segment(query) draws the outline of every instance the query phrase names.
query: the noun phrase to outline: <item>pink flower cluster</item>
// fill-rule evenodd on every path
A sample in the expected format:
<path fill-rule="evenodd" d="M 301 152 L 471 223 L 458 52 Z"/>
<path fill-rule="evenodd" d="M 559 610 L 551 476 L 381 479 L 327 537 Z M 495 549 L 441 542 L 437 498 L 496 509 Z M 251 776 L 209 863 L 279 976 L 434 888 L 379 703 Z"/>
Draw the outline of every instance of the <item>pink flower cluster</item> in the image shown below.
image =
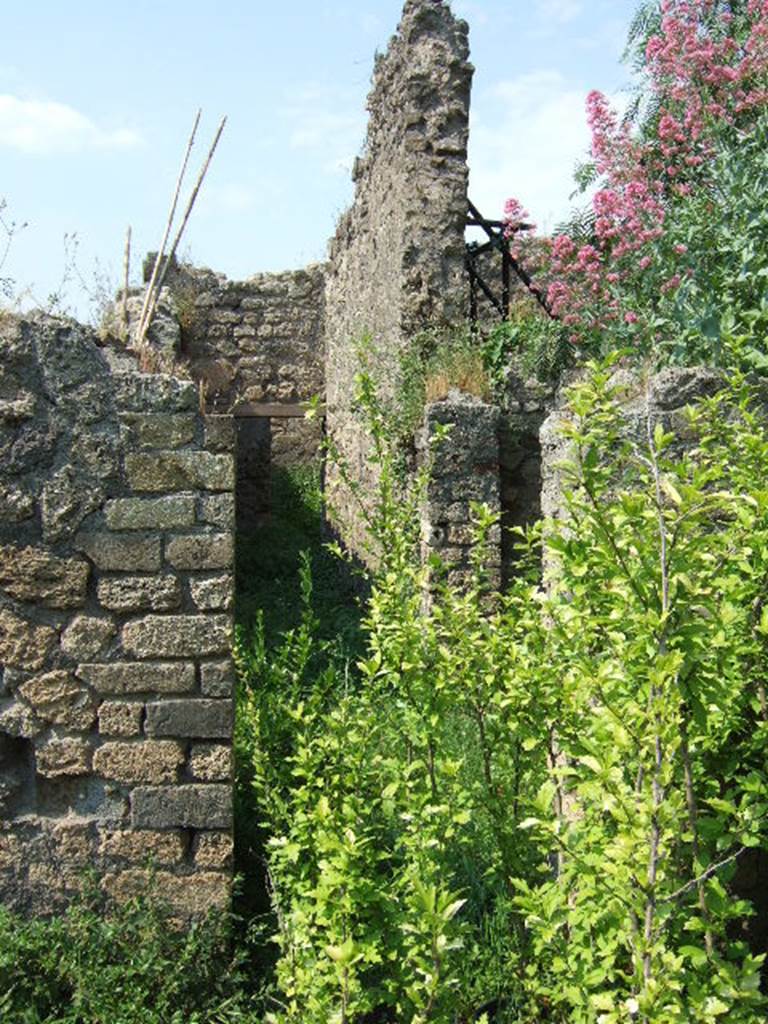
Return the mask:
<path fill-rule="evenodd" d="M 640 319 L 627 300 L 647 274 L 655 275 L 657 294 L 671 294 L 681 285 L 682 274 L 665 272 L 658 255 L 670 203 L 704 183 L 718 134 L 725 128 L 737 129 L 759 107 L 768 105 L 768 0 L 749 0 L 738 27 L 732 12 L 718 0 L 663 0 L 660 33 L 648 39 L 645 72 L 659 114 L 654 130 L 640 135 L 620 120 L 602 93 L 591 91 L 586 102 L 593 160 L 604 185 L 593 197 L 594 244 L 583 245 L 564 235 L 544 240 L 547 251 L 541 279 L 552 313 L 573 329 L 572 341 L 587 341 L 590 332 L 618 325 L 634 326 Z M 505 212 L 509 235 L 515 233 L 526 216 L 518 200 L 509 200 Z M 668 255 L 684 256 L 686 247 L 678 243 Z"/>

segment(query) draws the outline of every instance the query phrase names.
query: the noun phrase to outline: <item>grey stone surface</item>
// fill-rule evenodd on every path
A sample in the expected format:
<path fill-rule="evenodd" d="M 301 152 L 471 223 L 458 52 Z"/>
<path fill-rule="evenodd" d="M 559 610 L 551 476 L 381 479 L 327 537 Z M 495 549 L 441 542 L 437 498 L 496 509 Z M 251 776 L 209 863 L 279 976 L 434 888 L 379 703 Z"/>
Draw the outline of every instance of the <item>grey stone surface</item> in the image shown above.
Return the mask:
<path fill-rule="evenodd" d="M 89 557 L 98 569 L 103 570 L 143 571 L 148 572 L 160 570 L 162 563 L 161 538 L 156 535 L 121 535 L 106 533 L 98 533 L 80 532 L 75 539 L 75 546 Z"/>
<path fill-rule="evenodd" d="M 123 701 L 105 700 L 99 706 L 98 711 L 99 733 L 103 736 L 114 736 L 127 737 L 140 735 L 144 714 L 144 704 L 140 701 Z"/>
<path fill-rule="evenodd" d="M 190 444 L 195 438 L 199 419 L 194 413 L 174 413 L 156 412 L 154 413 L 125 413 L 120 416 L 120 422 L 127 447 L 133 449 L 171 449 Z"/>
<path fill-rule="evenodd" d="M 229 785 L 190 784 L 179 786 L 138 787 L 133 790 L 131 801 L 131 818 L 134 828 L 164 829 L 187 828 L 210 829 L 230 829 L 232 821 L 232 792 Z"/>
<path fill-rule="evenodd" d="M 147 704 L 145 729 L 148 735 L 159 737 L 186 737 L 206 739 L 225 739 L 231 737 L 233 725 L 233 705 L 231 701 L 225 700 L 165 700 Z"/>
<path fill-rule="evenodd" d="M 199 507 L 198 518 L 200 522 L 222 529 L 233 530 L 235 525 L 235 503 L 233 494 L 212 494 L 202 496 Z"/>
<path fill-rule="evenodd" d="M 123 645 L 126 651 L 140 659 L 160 657 L 193 657 L 227 653 L 231 642 L 231 620 L 228 615 L 218 614 L 150 616 L 127 624 L 123 629 Z"/>
<path fill-rule="evenodd" d="M 234 475 L 232 454 L 226 454 L 228 424 L 221 418 L 206 427 L 200 414 L 198 384 L 161 375 L 139 374 L 125 349 L 109 359 L 91 331 L 66 319 L 0 317 L 0 902 L 24 912 L 45 913 L 62 908 L 82 884 L 82 868 L 97 867 L 113 892 L 126 894 L 147 872 L 137 869 L 153 851 L 170 870 L 163 875 L 182 917 L 227 899 L 230 866 L 212 849 L 197 862 L 192 855 L 193 836 L 132 830 L 129 815 L 131 791 L 148 784 L 179 789 L 193 776 L 185 760 L 191 739 L 215 738 L 227 749 L 230 731 L 212 709 L 203 711 L 203 726 L 190 722 L 194 735 L 146 736 L 146 702 L 156 707 L 169 696 L 194 696 L 204 705 L 194 651 L 227 660 L 231 624 L 228 615 L 212 616 L 204 609 L 224 606 L 226 584 L 206 568 L 193 581 L 204 585 L 198 607 L 191 597 L 189 571 L 163 564 L 163 530 L 187 544 L 191 566 L 230 564 Z M 204 832 L 229 827 L 227 784 L 196 800 L 193 818 Z M 213 780 L 218 762 L 212 755 L 200 762 L 201 777 Z M 140 619 L 137 614 L 182 610 L 186 615 Z M 143 649 L 141 658 L 120 641 L 133 636 Z M 153 643 L 168 656 L 147 657 Z M 172 715 L 153 719 L 160 732 Z"/>
<path fill-rule="evenodd" d="M 79 615 L 69 623 L 61 636 L 61 648 L 69 655 L 78 660 L 86 660 L 93 659 L 103 654 L 117 633 L 115 622 L 111 617 Z"/>
<path fill-rule="evenodd" d="M 472 506 L 477 501 L 497 515 L 501 514 L 499 433 L 500 413 L 498 408 L 458 391 L 451 391 L 445 399 L 427 406 L 420 441 L 422 457 L 428 452 L 433 466 L 422 511 L 422 551 L 424 560 L 437 555 L 451 570 L 451 582 L 460 586 L 471 570 L 471 556 L 475 540 Z M 496 589 L 500 586 L 501 550 L 500 528 L 496 525 L 488 536 L 489 548 L 485 562 L 488 586 Z M 448 426 L 449 433 L 436 446 L 433 440 L 437 432 Z"/>
<path fill-rule="evenodd" d="M 216 576 L 190 580 L 190 593 L 195 606 L 202 611 L 228 611 L 233 608 L 235 591 L 233 575 L 223 574 Z"/>
<path fill-rule="evenodd" d="M 232 491 L 234 486 L 234 466 L 232 457 L 225 454 L 215 454 L 204 451 L 189 451 L 183 450 L 128 454 L 125 461 L 128 478 L 131 487 L 138 492 L 160 492 L 199 489 L 214 491 Z"/>
<path fill-rule="evenodd" d="M 45 625 L 39 625 L 3 607 L 0 611 L 0 663 L 32 672 L 43 667 L 54 645 L 57 635 L 54 629 Z"/>
<path fill-rule="evenodd" d="M 61 559 L 40 547 L 18 547 L 3 544 L 0 548 L 0 585 L 9 595 L 23 602 L 32 602 L 60 609 L 81 607 L 85 603 L 86 591 L 90 570 L 89 564 L 80 558 Z"/>
<path fill-rule="evenodd" d="M 205 782 L 218 782 L 230 780 L 232 773 L 232 751 L 230 745 L 219 743 L 198 743 L 192 745 L 189 756 L 189 769 L 193 780 Z"/>
<path fill-rule="evenodd" d="M 87 732 L 95 721 L 95 710 L 90 691 L 84 686 L 67 670 L 54 670 L 49 672 L 33 676 L 18 687 L 17 693 L 33 710 L 36 716 L 43 721 L 55 726 L 61 726 L 76 732 Z"/>
<path fill-rule="evenodd" d="M 200 666 L 201 691 L 204 696 L 213 697 L 228 697 L 232 695 L 235 683 L 233 666 L 230 659 L 204 662 Z"/>
<path fill-rule="evenodd" d="M 182 494 L 155 498 L 121 498 L 108 501 L 105 506 L 105 516 L 108 527 L 112 530 L 162 530 L 195 525 L 195 494 L 186 495 Z"/>
<path fill-rule="evenodd" d="M 96 750 L 93 759 L 93 768 L 96 773 L 104 778 L 124 783 L 140 783 L 165 784 L 177 781 L 179 771 L 185 760 L 183 747 L 180 743 L 168 740 L 155 740 L 151 739 L 132 742 L 124 741 L 107 742 Z"/>
<path fill-rule="evenodd" d="M 166 561 L 177 570 L 211 570 L 231 568 L 235 553 L 232 533 L 220 534 L 205 533 L 180 536 L 170 538 L 166 541 L 165 550 Z"/>
<path fill-rule="evenodd" d="M 179 578 L 175 575 L 166 574 L 161 576 L 126 576 L 103 578 L 98 582 L 97 591 L 99 603 L 105 608 L 117 612 L 160 611 L 173 610 L 180 607 L 182 592 Z"/>
<path fill-rule="evenodd" d="M 127 661 L 106 663 L 84 663 L 77 666 L 77 675 L 99 693 L 113 695 L 144 693 L 174 694 L 192 692 L 196 685 L 194 663 L 181 661 L 161 662 L 139 662 Z"/>
<path fill-rule="evenodd" d="M 36 751 L 36 770 L 39 775 L 46 778 L 53 778 L 79 776 L 88 774 L 91 769 L 91 746 L 84 740 L 71 738 L 58 740 L 54 739 L 45 744 L 38 747 Z"/>
<path fill-rule="evenodd" d="M 401 384 L 400 359 L 421 329 L 461 321 L 465 313 L 464 250 L 468 171 L 466 159 L 471 76 L 466 23 L 455 19 L 446 3 L 411 0 L 405 4 L 401 24 L 386 53 L 377 59 L 368 104 L 370 117 L 364 154 L 355 164 L 356 191 L 353 205 L 341 219 L 330 249 L 325 311 L 327 431 L 365 495 L 375 494 L 377 474 L 369 459 L 368 440 L 355 401 L 355 375 L 360 369 L 358 347 L 366 337 L 367 364 L 384 401 L 391 400 Z M 366 558 L 364 531 L 356 521 L 337 514 L 344 541 L 357 553 Z M 329 481 L 338 487 L 332 503 L 341 512 L 351 501 L 337 474 L 329 472 Z"/>

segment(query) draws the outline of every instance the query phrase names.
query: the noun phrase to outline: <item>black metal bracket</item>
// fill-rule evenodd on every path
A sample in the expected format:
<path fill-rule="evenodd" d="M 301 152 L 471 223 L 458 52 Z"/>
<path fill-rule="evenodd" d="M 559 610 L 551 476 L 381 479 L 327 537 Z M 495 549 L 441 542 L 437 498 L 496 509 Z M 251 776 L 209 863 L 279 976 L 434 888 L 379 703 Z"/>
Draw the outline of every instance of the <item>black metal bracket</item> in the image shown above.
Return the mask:
<path fill-rule="evenodd" d="M 465 245 L 465 263 L 470 285 L 470 322 L 475 323 L 478 318 L 478 300 L 480 291 L 494 308 L 502 320 L 507 319 L 510 308 L 512 272 L 534 297 L 541 307 L 550 317 L 555 318 L 544 295 L 534 284 L 530 276 L 515 258 L 511 255 L 508 228 L 504 221 L 485 219 L 472 202 L 468 200 L 468 213 L 465 226 L 481 227 L 489 239 L 486 243 L 470 242 Z M 501 292 L 498 296 L 483 278 L 478 268 L 477 257 L 493 250 L 499 251 L 501 262 Z M 516 230 L 530 230 L 530 225 L 520 224 Z"/>

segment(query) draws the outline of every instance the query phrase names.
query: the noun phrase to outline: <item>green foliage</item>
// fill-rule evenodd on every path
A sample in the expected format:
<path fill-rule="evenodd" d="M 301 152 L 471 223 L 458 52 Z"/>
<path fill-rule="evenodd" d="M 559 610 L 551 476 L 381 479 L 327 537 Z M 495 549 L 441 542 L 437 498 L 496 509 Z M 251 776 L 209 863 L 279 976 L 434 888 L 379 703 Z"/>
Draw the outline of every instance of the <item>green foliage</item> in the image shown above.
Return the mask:
<path fill-rule="evenodd" d="M 764 754 L 768 731 L 761 667 L 767 650 L 758 620 L 768 567 L 768 496 L 764 489 L 768 458 L 764 417 L 754 411 L 749 389 L 742 381 L 691 413 L 690 431 L 700 442 L 682 454 L 663 426 L 648 424 L 645 437 L 628 434 L 612 395 L 609 369 L 593 367 L 589 379 L 571 391 L 568 436 L 573 456 L 561 470 L 567 482 L 565 524 L 545 527 L 551 570 L 541 612 L 548 622 L 533 682 L 543 735 L 557 736 L 550 755 L 549 778 L 534 800 L 535 812 L 523 823 L 541 842 L 540 879 L 518 878 L 518 902 L 534 937 L 528 983 L 535 1000 L 553 1007 L 555 1020 L 608 1024 L 636 1019 L 660 1024 L 687 1021 L 755 1021 L 766 1004 L 759 992 L 761 958 L 751 954 L 733 925 L 752 910 L 729 889 L 738 859 L 749 847 L 768 845 L 768 792 Z M 549 857 L 557 850 L 557 870 L 552 876 Z"/>
<path fill-rule="evenodd" d="M 226 919 L 210 919 L 183 933 L 170 929 L 163 908 L 151 899 L 132 902 L 119 908 L 108 906 L 94 894 L 73 905 L 65 915 L 45 921 L 22 921 L 0 906 L 0 1019 L 11 1024 L 258 1024 L 262 1016 L 256 1013 L 255 979 L 247 971 L 247 946 L 232 953 L 230 926 Z"/>
<path fill-rule="evenodd" d="M 263 639 L 238 655 L 246 687 L 240 715 L 266 846 L 278 955 L 269 1019 L 276 1022 L 457 1022 L 481 1017 L 520 1024 L 618 1022 L 755 1021 L 766 1004 L 759 991 L 761 958 L 747 948 L 738 928 L 752 908 L 732 887 L 744 850 L 767 847 L 768 795 L 764 758 L 768 724 L 763 679 L 768 618 L 761 605 L 768 569 L 768 450 L 762 418 L 743 379 L 693 412 L 686 433 L 698 441 L 684 452 L 660 425 L 627 432 L 610 386 L 611 367 L 596 367 L 570 395 L 564 522 L 547 524 L 522 542 L 519 576 L 504 597 L 487 592 L 484 538 L 495 517 L 477 507 L 474 576 L 461 593 L 443 584 L 440 565 L 420 565 L 417 509 L 423 479 L 409 492 L 402 481 L 370 379 L 361 379 L 360 404 L 369 410 L 383 490 L 370 521 L 381 557 L 363 622 L 364 647 L 356 664 L 346 663 L 318 636 L 309 571 L 302 570 L 302 621 L 271 652 Z M 542 590 L 537 569 L 542 536 L 547 550 L 547 587 Z"/>
<path fill-rule="evenodd" d="M 721 143 L 713 163 L 717 188 L 695 191 L 680 207 L 668 233 L 669 263 L 677 247 L 685 252 L 677 257 L 677 271 L 683 279 L 679 290 L 659 307 L 655 330 L 675 339 L 667 350 L 671 361 L 735 363 L 763 373 L 768 369 L 765 340 L 768 333 L 768 230 L 768 116 L 763 116 L 740 135 L 738 148 Z"/>
<path fill-rule="evenodd" d="M 502 395 L 508 371 L 512 368 L 526 378 L 532 377 L 542 381 L 553 381 L 570 364 L 572 353 L 561 324 L 538 313 L 513 310 L 508 319 L 491 327 L 482 345 L 484 363 L 497 395 Z"/>
<path fill-rule="evenodd" d="M 474 578 L 466 593 L 455 593 L 439 582 L 439 566 L 420 566 L 418 513 L 423 477 L 409 493 L 397 473 L 398 458 L 385 436 L 385 420 L 368 378 L 361 378 L 359 398 L 373 422 L 373 445 L 381 482 L 379 502 L 370 519 L 381 555 L 364 621 L 365 650 L 354 666 L 323 657 L 325 645 L 317 641 L 308 571 L 303 571 L 303 617 L 270 657 L 263 640 L 238 656 L 246 684 L 240 728 L 248 733 L 260 818 L 269 835 L 268 862 L 280 954 L 276 974 L 274 1021 L 361 1021 L 367 1013 L 398 1022 L 448 1021 L 470 1013 L 489 1000 L 509 1001 L 514 984 L 507 972 L 524 940 L 509 899 L 508 876 L 526 866 L 528 841 L 518 830 L 524 790 L 543 781 L 544 763 L 527 755 L 534 744 L 522 678 L 516 680 L 507 653 L 515 637 L 523 643 L 528 620 L 507 615 L 504 601 L 492 611 L 484 573 L 485 537 L 495 520 L 481 508 L 476 509 L 478 542 Z M 513 713 L 506 684 L 521 698 Z M 518 735 L 508 742 L 513 719 Z"/>
<path fill-rule="evenodd" d="M 486 399 L 490 397 L 493 385 L 480 338 L 469 324 L 455 327 L 425 330 L 413 338 L 400 358 L 399 383 L 396 400 L 397 425 L 395 429 L 400 444 L 410 444 L 414 433 L 421 424 L 425 404 L 445 397 L 452 388 Z"/>
<path fill-rule="evenodd" d="M 316 609 L 321 613 L 320 632 L 323 638 L 337 637 L 341 645 L 354 645 L 359 614 L 354 600 L 355 586 L 347 567 L 328 550 L 323 525 L 323 502 L 320 465 L 287 468 L 273 467 L 271 471 L 271 513 L 263 524 L 237 536 L 238 583 L 236 616 L 239 626 L 247 632 L 260 614 L 264 617 L 267 636 L 273 638 L 298 624 L 301 588 L 299 570 L 303 552 L 309 558 L 312 568 Z"/>

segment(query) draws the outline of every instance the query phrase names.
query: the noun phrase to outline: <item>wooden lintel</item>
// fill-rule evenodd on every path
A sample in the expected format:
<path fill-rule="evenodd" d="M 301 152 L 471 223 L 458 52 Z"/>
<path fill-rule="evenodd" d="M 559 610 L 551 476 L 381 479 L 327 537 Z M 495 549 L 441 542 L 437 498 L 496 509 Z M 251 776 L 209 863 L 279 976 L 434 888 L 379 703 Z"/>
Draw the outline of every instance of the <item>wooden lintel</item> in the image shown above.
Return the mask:
<path fill-rule="evenodd" d="M 233 408 L 233 415 L 238 418 L 267 418 L 274 419 L 297 418 L 304 418 L 310 409 L 310 405 L 299 403 L 288 403 L 284 404 L 274 403 L 241 403 Z M 317 415 L 321 417 L 325 414 L 324 406 L 320 406 L 317 410 Z"/>

